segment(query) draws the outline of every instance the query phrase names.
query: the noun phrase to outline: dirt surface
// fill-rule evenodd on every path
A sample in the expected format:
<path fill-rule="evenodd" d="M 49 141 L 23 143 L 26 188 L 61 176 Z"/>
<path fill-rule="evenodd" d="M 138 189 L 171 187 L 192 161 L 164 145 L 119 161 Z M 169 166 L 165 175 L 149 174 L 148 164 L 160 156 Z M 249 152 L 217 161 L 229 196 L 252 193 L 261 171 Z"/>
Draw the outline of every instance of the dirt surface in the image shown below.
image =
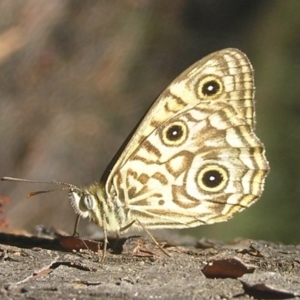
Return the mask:
<path fill-rule="evenodd" d="M 300 299 L 300 246 L 275 244 L 262 241 L 240 240 L 230 244 L 224 244 L 213 241 L 199 241 L 189 246 L 184 247 L 164 245 L 170 256 L 166 256 L 163 252 L 146 239 L 137 236 L 117 241 L 110 239 L 110 245 L 114 245 L 114 251 L 109 249 L 103 263 L 101 263 L 102 251 L 94 252 L 100 244 L 70 237 L 53 239 L 22 236 L 0 233 L 0 299 L 250 299 Z M 78 240 L 94 250 L 80 250 L 68 252 L 67 248 L 78 248 Z"/>

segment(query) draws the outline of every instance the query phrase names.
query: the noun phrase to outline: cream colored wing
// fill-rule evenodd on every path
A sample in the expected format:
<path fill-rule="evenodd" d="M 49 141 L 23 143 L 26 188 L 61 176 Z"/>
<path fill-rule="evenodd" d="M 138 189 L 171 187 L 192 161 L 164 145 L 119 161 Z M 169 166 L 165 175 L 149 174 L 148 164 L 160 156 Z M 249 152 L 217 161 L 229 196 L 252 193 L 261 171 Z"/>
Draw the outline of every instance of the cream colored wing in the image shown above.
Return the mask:
<path fill-rule="evenodd" d="M 247 207 L 260 196 L 269 167 L 264 154 L 264 147 L 254 134 L 253 73 L 251 65 L 245 54 L 235 49 L 225 49 L 208 56 L 193 65 L 172 82 L 168 88 L 161 94 L 147 113 L 113 167 L 104 186 L 109 199 L 119 198 L 131 215 L 130 219 L 139 219 L 147 228 L 174 227 L 191 227 L 226 220 L 235 212 Z"/>
<path fill-rule="evenodd" d="M 163 91 L 150 108 L 144 118 L 139 125 L 125 147 L 108 167 L 102 179 L 106 185 L 106 192 L 109 193 L 113 176 L 116 171 L 123 165 L 144 139 L 148 136 L 160 125 L 171 117 L 188 109 L 202 102 L 213 104 L 214 100 L 220 100 L 231 104 L 246 122 L 253 127 L 255 122 L 254 117 L 254 93 L 253 70 L 250 62 L 245 54 L 237 49 L 228 48 L 220 51 L 215 52 L 198 61 L 187 69 L 181 74 Z M 218 93 L 213 93 L 216 88 Z"/>
<path fill-rule="evenodd" d="M 160 126 L 143 141 L 125 164 L 114 174 L 113 184 L 116 188 L 117 198 L 123 199 L 131 215 L 130 219 L 138 219 L 148 228 L 184 228 L 224 221 L 231 217 L 233 213 L 240 211 L 252 204 L 262 193 L 265 178 L 269 169 L 264 153 L 264 148 L 253 132 L 252 127 L 243 120 L 233 107 L 223 102 L 216 101 L 213 106 L 208 107 L 202 103 L 170 119 Z"/>

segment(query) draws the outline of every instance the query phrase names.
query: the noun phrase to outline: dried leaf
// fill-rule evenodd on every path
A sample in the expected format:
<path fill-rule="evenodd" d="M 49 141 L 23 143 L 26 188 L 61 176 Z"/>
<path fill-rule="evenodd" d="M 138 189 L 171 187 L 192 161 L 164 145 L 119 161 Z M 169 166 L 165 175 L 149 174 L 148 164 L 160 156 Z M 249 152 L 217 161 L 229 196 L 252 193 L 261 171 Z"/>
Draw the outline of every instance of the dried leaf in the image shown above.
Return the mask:
<path fill-rule="evenodd" d="M 202 270 L 203 273 L 206 277 L 211 278 L 237 278 L 242 276 L 246 273 L 253 273 L 255 269 L 253 266 L 251 266 L 247 265 L 238 258 L 234 257 L 232 258 L 226 258 L 217 260 L 213 260 L 208 263 Z"/>

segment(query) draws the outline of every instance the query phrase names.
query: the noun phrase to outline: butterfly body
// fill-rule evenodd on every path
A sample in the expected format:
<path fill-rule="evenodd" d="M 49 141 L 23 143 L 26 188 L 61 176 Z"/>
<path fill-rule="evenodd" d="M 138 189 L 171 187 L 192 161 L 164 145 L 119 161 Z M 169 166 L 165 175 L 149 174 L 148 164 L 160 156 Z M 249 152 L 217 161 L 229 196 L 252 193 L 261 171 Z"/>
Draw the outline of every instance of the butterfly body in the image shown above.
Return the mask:
<path fill-rule="evenodd" d="M 103 228 L 105 235 L 107 231 L 119 233 L 133 227 L 140 228 L 188 228 L 227 220 L 236 212 L 240 211 L 254 203 L 262 193 L 269 167 L 263 145 L 254 133 L 254 88 L 252 67 L 246 55 L 236 49 L 225 49 L 209 55 L 193 65 L 176 78 L 153 104 L 123 149 L 100 182 L 83 189 L 71 188 L 70 196 L 71 202 L 77 214 L 84 218 L 88 218 Z"/>

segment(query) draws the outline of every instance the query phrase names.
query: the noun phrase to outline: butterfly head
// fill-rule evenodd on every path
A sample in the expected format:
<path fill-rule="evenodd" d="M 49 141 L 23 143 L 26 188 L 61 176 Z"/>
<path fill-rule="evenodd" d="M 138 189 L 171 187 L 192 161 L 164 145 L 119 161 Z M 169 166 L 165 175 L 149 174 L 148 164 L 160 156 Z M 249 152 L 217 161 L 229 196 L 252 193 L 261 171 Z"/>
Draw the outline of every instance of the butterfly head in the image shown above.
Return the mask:
<path fill-rule="evenodd" d="M 74 210 L 80 217 L 92 219 L 96 212 L 98 207 L 96 198 L 97 194 L 97 189 L 94 188 L 98 185 L 95 184 L 89 188 L 79 188 L 74 186 L 70 187 L 69 198 L 71 204 Z M 102 190 L 98 188 L 99 192 L 100 191 Z"/>
<path fill-rule="evenodd" d="M 46 183 L 59 185 L 63 185 L 64 187 L 56 189 L 39 191 L 30 192 L 27 196 L 29 198 L 36 195 L 46 193 L 58 191 L 65 190 L 69 191 L 69 199 L 73 208 L 78 215 L 83 218 L 87 218 L 88 217 L 92 219 L 92 217 L 97 207 L 97 203 L 96 199 L 94 195 L 97 195 L 97 189 L 96 188 L 97 184 L 93 185 L 90 189 L 82 188 L 78 187 L 72 184 L 67 183 L 58 181 L 44 181 L 30 180 L 18 178 L 8 177 L 4 177 L 0 179 L 3 181 L 11 181 L 33 183 Z"/>

